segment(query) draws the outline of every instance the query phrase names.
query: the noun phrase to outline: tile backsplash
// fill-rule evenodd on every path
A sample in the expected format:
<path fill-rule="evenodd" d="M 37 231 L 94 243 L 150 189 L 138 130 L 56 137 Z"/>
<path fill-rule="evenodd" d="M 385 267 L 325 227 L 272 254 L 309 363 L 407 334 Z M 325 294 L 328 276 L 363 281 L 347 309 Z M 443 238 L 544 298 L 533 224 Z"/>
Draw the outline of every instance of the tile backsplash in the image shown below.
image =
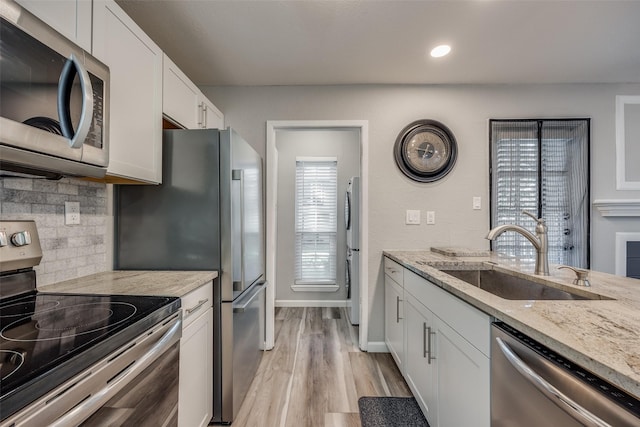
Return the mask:
<path fill-rule="evenodd" d="M 35 220 L 43 252 L 43 257 L 40 265 L 36 267 L 38 287 L 111 269 L 107 264 L 107 184 L 90 182 L 79 179 L 66 178 L 56 181 L 22 178 L 0 178 L 0 212 L 3 220 Z M 66 201 L 80 202 L 80 225 L 64 225 L 64 205 Z"/>

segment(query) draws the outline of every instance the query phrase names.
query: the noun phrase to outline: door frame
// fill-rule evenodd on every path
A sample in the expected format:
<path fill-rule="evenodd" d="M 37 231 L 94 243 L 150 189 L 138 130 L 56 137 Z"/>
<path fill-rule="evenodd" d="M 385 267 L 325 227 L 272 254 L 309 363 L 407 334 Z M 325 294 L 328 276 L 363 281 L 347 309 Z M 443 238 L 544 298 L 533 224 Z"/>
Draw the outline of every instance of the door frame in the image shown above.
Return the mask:
<path fill-rule="evenodd" d="M 277 213 L 278 153 L 276 145 L 276 130 L 341 129 L 358 129 L 360 133 L 360 262 L 360 289 L 361 295 L 359 337 L 359 346 L 361 350 L 366 351 L 368 347 L 368 317 L 369 311 L 368 258 L 368 120 L 292 120 L 290 121 L 266 121 L 266 128 L 266 265 L 266 277 L 268 284 L 266 291 L 266 313 L 265 348 L 270 349 L 274 348 L 275 334 L 275 300 L 277 233 Z"/>

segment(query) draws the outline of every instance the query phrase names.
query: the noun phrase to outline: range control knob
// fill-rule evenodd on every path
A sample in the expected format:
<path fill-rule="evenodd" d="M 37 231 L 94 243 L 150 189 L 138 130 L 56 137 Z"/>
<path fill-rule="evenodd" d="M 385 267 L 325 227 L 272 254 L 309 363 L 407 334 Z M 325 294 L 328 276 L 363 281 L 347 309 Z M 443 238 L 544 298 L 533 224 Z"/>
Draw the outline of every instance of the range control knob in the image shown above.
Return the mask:
<path fill-rule="evenodd" d="M 2 231 L 0 231 L 0 247 L 3 247 L 8 245 L 8 242 L 6 232 Z"/>
<path fill-rule="evenodd" d="M 11 237 L 11 241 L 14 245 L 18 247 L 27 245 L 31 244 L 31 237 L 29 232 L 27 231 L 22 231 L 20 232 L 14 233 Z"/>

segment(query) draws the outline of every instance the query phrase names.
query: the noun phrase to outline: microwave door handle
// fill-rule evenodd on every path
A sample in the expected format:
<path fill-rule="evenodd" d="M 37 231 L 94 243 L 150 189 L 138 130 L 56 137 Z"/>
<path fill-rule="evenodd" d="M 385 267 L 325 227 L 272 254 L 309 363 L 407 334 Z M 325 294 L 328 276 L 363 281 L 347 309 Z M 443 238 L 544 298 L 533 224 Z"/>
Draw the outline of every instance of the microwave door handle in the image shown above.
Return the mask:
<path fill-rule="evenodd" d="M 521 359 L 514 352 L 501 338 L 496 337 L 497 343 L 501 351 L 509 362 L 519 373 L 562 410 L 582 424 L 588 427 L 612 427 L 611 425 L 587 410 L 555 387 L 539 375 Z"/>
<path fill-rule="evenodd" d="M 232 172 L 232 180 L 239 181 L 239 210 L 238 214 L 240 222 L 240 261 L 239 259 L 240 267 L 240 282 L 239 287 L 236 287 L 234 282 L 234 290 L 242 290 L 245 284 L 245 216 L 244 218 L 245 210 L 245 202 L 244 197 L 245 193 L 244 182 L 244 169 L 234 169 Z"/>
<path fill-rule="evenodd" d="M 60 124 L 63 136 L 69 139 L 70 147 L 75 149 L 81 148 L 89 132 L 93 115 L 94 102 L 93 97 L 93 90 L 88 73 L 83 65 L 78 59 L 75 54 L 72 53 L 65 63 L 59 79 L 57 104 Z M 73 87 L 73 83 L 76 73 L 79 77 L 82 93 L 82 109 L 77 132 L 74 132 L 70 111 L 71 93 Z"/>

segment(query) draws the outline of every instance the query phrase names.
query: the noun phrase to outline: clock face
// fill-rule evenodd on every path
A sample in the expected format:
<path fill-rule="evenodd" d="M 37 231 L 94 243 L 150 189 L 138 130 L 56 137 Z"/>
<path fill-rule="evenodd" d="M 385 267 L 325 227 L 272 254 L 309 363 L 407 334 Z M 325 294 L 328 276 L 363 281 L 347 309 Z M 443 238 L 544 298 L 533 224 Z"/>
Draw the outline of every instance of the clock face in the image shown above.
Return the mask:
<path fill-rule="evenodd" d="M 398 135 L 394 149 L 395 160 L 402 172 L 410 178 L 419 182 L 431 182 L 439 179 L 446 175 L 452 168 L 455 162 L 457 153 L 457 145 L 452 133 L 447 127 L 438 122 L 431 120 L 420 120 L 410 124 Z"/>

